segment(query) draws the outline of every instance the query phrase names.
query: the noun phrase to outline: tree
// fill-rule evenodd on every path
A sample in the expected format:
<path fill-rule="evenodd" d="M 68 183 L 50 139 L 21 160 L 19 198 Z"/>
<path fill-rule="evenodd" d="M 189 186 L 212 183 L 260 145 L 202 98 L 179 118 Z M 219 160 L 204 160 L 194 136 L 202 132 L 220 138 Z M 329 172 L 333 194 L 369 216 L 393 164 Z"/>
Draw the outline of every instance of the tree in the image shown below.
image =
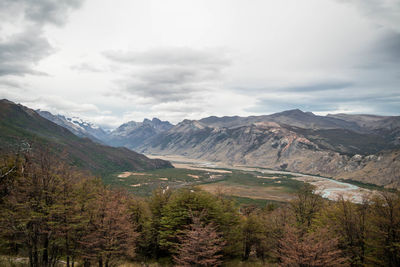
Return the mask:
<path fill-rule="evenodd" d="M 263 240 L 266 238 L 265 233 L 265 228 L 262 226 L 265 222 L 265 218 L 261 212 L 254 210 L 246 215 L 243 220 L 242 228 L 243 242 L 244 249 L 243 256 L 243 260 L 248 260 L 251 252 L 252 248 L 256 247 L 260 253 L 260 250 L 263 245 Z"/>
<path fill-rule="evenodd" d="M 59 263 L 60 258 L 64 256 L 68 267 L 74 266 L 75 259 L 83 258 L 85 266 L 94 258 L 100 262 L 104 260 L 105 266 L 110 266 L 116 258 L 133 257 L 135 231 L 127 208 L 128 196 L 120 192 L 111 191 L 104 187 L 99 180 L 93 179 L 77 172 L 62 162 L 55 160 L 47 149 L 38 149 L 24 154 L 24 159 L 15 164 L 16 168 L 0 166 L 1 171 L 5 177 L 12 175 L 12 190 L 7 189 L 0 202 L 0 237 L 3 250 L 9 255 L 11 251 L 23 256 L 28 256 L 30 267 L 52 267 Z M 7 169 L 13 171 L 2 172 Z"/>
<path fill-rule="evenodd" d="M 380 264 L 386 266 L 400 266 L 400 197 L 398 193 L 397 194 L 386 192 L 384 192 L 372 199 L 372 221 L 374 238 L 375 256 L 376 264 Z"/>
<path fill-rule="evenodd" d="M 149 257 L 155 257 L 156 253 L 153 254 L 155 248 L 152 245 L 156 243 L 153 238 L 154 229 L 152 227 L 152 216 L 148 202 L 142 199 L 135 197 L 129 198 L 128 205 L 129 219 L 131 224 L 135 226 L 135 229 L 138 234 L 136 241 L 136 249 L 137 259 L 144 260 Z"/>
<path fill-rule="evenodd" d="M 290 204 L 293 211 L 295 215 L 298 226 L 302 228 L 304 232 L 310 227 L 319 210 L 321 209 L 322 203 L 322 197 L 315 193 L 315 187 L 307 183 L 297 192 L 296 197 Z"/>
<path fill-rule="evenodd" d="M 136 233 L 133 226 L 130 221 L 127 203 L 127 196 L 123 193 L 119 191 L 113 191 L 103 188 L 98 193 L 93 203 L 94 205 L 89 209 L 90 215 L 90 219 L 87 231 L 80 242 L 82 247 L 83 253 L 82 257 L 87 262 L 98 262 L 99 267 L 108 267 L 113 265 L 122 259 L 129 259 L 133 258 L 135 249 L 135 243 Z"/>
<path fill-rule="evenodd" d="M 161 236 L 161 220 L 163 215 L 163 211 L 165 207 L 168 203 L 170 199 L 171 195 L 171 190 L 158 188 L 153 193 L 149 201 L 149 206 L 151 213 L 151 218 L 150 222 L 149 227 L 144 228 L 143 231 L 147 231 L 146 235 L 142 236 L 147 239 L 147 251 L 148 251 L 147 255 L 150 255 L 156 258 L 163 256 L 165 252 L 162 248 L 160 244 Z M 148 239 L 145 237 L 147 236 L 151 237 Z"/>
<path fill-rule="evenodd" d="M 0 204 L 3 202 L 4 198 L 8 196 L 12 190 L 15 182 L 15 180 L 20 174 L 22 170 L 23 166 L 23 158 L 19 155 L 14 156 L 12 155 L 6 155 L 8 156 L 4 156 L 1 158 L 0 167 Z"/>
<path fill-rule="evenodd" d="M 330 266 L 344 266 L 346 259 L 342 256 L 342 252 L 338 247 L 338 239 L 330 236 L 327 229 L 319 229 L 319 230 L 303 234 L 302 231 L 294 227 L 286 226 L 284 237 L 280 240 L 278 253 L 282 266 L 293 266 L 306 267 L 317 266 L 321 267 Z"/>
<path fill-rule="evenodd" d="M 159 245 L 169 255 L 176 253 L 177 244 L 179 243 L 178 237 L 181 232 L 185 230 L 187 226 L 193 223 L 191 214 L 196 213 L 204 212 L 204 216 L 201 217 L 202 222 L 205 224 L 213 223 L 219 232 L 221 232 L 224 239 L 228 244 L 224 250 L 224 255 L 241 255 L 242 251 L 240 246 L 241 238 L 241 234 L 239 224 L 240 223 L 237 210 L 230 203 L 220 200 L 211 194 L 200 190 L 182 189 L 172 195 L 168 203 L 162 210 L 162 217 L 160 223 L 160 238 Z"/>
<path fill-rule="evenodd" d="M 321 219 L 321 225 L 328 225 L 334 231 L 335 235 L 339 237 L 339 244 L 347 257 L 351 266 L 364 266 L 367 262 L 367 257 L 369 253 L 368 245 L 371 231 L 371 225 L 369 220 L 370 206 L 369 200 L 365 198 L 362 203 L 358 204 L 352 202 L 341 197 L 340 197 L 336 203 L 332 203 L 325 211 Z"/>
<path fill-rule="evenodd" d="M 99 186 L 99 180 L 80 175 L 82 174 L 67 168 L 60 174 L 60 185 L 57 204 L 51 209 L 51 215 L 54 222 L 53 226 L 55 235 L 65 258 L 67 267 L 74 266 L 75 260 L 80 256 L 79 241 L 87 230 L 87 224 L 89 220 L 88 204 L 94 199 L 94 194 L 95 188 Z"/>
<path fill-rule="evenodd" d="M 34 267 L 39 266 L 54 266 L 61 255 L 61 249 L 57 241 L 57 236 L 54 230 L 54 225 L 57 223 L 51 212 L 57 204 L 58 198 L 60 191 L 60 181 L 59 176 L 61 168 L 57 168 L 58 164 L 50 155 L 49 151 L 41 148 L 33 152 L 25 153 L 22 167 L 14 183 L 14 189 L 8 195 L 3 204 L 0 224 L 2 228 L 2 234 L 9 237 L 9 241 L 13 242 L 17 246 L 27 250 L 29 258 L 30 266 Z"/>
<path fill-rule="evenodd" d="M 199 217 L 193 217 L 192 219 L 193 223 L 190 225 L 188 230 L 178 238 L 180 243 L 177 254 L 173 256 L 175 263 L 179 266 L 219 266 L 222 262 L 222 250 L 225 243 L 220 236 L 212 224 L 202 224 Z"/>

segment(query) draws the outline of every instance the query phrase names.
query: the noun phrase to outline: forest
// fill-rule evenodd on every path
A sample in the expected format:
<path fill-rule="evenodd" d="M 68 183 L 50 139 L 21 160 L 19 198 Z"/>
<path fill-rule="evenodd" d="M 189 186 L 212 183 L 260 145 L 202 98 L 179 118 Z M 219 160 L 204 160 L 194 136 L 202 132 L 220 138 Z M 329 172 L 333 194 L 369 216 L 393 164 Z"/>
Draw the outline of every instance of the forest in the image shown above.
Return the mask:
<path fill-rule="evenodd" d="M 106 186 L 100 179 L 71 167 L 63 161 L 51 156 L 51 152 L 43 149 L 3 155 L 0 160 L 0 266 L 25 266 L 36 267 L 65 266 L 69 267 L 84 266 L 108 267 L 129 264 L 133 266 L 400 266 L 400 194 L 386 191 L 367 197 L 358 205 L 340 197 L 337 201 L 328 201 L 317 194 L 311 185 L 305 184 L 295 195 L 293 200 L 285 204 L 269 204 L 261 207 L 249 204 L 240 205 L 220 192 L 211 194 L 194 187 L 189 187 L 178 189 L 158 188 L 148 197 L 140 197 L 126 191 Z"/>

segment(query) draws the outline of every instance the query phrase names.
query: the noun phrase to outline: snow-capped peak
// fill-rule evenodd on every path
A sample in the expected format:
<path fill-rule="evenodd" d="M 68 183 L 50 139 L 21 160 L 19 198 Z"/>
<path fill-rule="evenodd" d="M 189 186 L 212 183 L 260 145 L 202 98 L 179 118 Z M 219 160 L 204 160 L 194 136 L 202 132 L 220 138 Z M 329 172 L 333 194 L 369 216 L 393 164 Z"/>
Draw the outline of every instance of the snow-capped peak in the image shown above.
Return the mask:
<path fill-rule="evenodd" d="M 66 118 L 68 121 L 76 125 L 77 126 L 85 128 L 99 129 L 100 127 L 90 122 L 85 121 L 78 117 L 73 117 L 71 118 Z"/>

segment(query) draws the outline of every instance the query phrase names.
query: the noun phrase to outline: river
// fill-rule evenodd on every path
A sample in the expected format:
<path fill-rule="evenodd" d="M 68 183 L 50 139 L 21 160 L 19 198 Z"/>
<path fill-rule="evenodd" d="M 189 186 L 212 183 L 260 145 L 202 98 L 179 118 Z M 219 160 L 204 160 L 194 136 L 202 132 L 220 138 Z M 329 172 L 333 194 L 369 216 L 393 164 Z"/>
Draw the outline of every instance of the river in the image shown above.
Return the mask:
<path fill-rule="evenodd" d="M 317 176 L 293 172 L 272 170 L 259 167 L 239 166 L 240 165 L 233 166 L 218 162 L 209 162 L 197 159 L 192 159 L 177 155 L 145 155 L 151 158 L 159 158 L 170 161 L 175 167 L 180 168 L 206 170 L 210 170 L 210 168 L 217 169 L 225 169 L 219 171 L 233 170 L 254 171 L 271 174 L 287 174 L 295 176 L 294 179 L 314 185 L 318 194 L 325 198 L 332 200 L 338 200 L 338 198 L 342 197 L 356 203 L 362 203 L 363 199 L 368 196 L 377 192 L 375 191 L 358 187 L 358 186 L 351 184 L 324 177 Z"/>

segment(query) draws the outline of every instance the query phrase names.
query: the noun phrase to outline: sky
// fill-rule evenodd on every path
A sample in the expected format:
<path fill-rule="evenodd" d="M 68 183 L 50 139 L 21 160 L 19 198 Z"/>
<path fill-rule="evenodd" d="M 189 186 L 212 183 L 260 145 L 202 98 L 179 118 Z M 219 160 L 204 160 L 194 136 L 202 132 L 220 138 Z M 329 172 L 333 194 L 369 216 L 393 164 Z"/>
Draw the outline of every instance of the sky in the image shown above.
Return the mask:
<path fill-rule="evenodd" d="M 34 108 L 68 116 L 76 116 L 108 129 L 112 129 L 127 121 L 156 117 L 176 123 L 184 119 L 198 119 L 209 116 L 243 116 L 267 114 L 295 108 L 323 115 L 330 113 L 355 113 L 389 115 L 400 115 L 400 0 L 145 0 L 0 0 L 0 97 Z"/>

